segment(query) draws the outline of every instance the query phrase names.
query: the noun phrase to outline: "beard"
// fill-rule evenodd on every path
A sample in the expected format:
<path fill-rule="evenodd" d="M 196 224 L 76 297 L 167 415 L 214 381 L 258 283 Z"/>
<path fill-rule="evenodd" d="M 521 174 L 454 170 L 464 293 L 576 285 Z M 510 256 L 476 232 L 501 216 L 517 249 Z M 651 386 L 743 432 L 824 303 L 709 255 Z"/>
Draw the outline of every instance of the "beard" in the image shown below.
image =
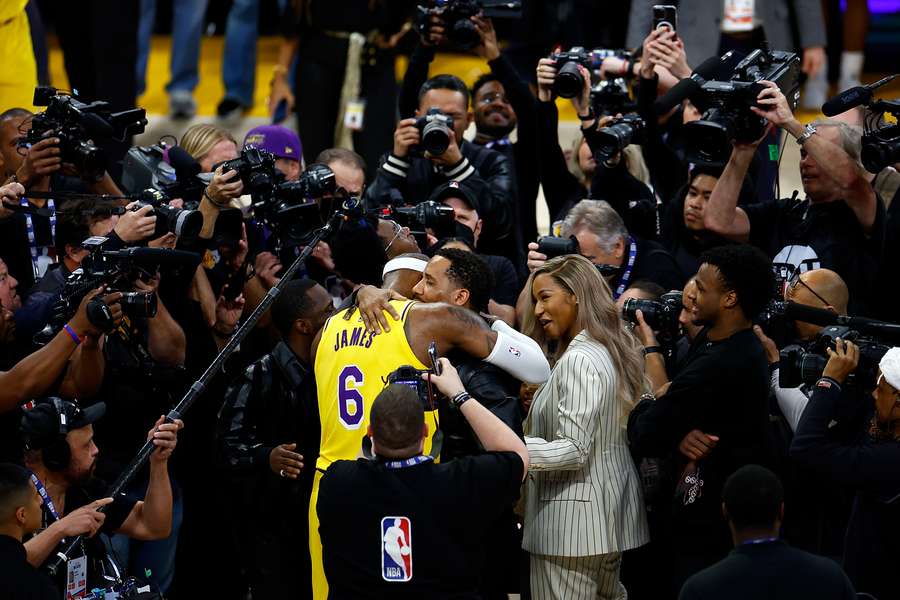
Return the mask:
<path fill-rule="evenodd" d="M 476 128 L 478 133 L 497 139 L 500 139 L 507 136 L 515 129 L 516 123 L 515 119 L 508 119 L 506 125 L 493 125 L 488 122 L 487 115 L 484 116 L 486 117 L 476 124 Z"/>

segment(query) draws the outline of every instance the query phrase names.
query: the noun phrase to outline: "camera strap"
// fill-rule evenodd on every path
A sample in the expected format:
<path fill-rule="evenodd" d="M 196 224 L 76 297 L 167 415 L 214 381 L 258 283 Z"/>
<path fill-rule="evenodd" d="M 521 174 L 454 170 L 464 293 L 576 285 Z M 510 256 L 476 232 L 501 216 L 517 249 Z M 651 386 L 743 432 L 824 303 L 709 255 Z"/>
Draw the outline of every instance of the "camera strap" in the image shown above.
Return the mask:
<path fill-rule="evenodd" d="M 26 227 L 35 278 L 39 278 L 42 274 L 39 265 L 39 260 L 41 252 L 37 245 L 32 215 L 25 211 Z M 56 228 L 56 215 L 54 199 L 50 198 L 47 201 L 47 207 L 51 214 L 49 218 L 51 233 L 51 247 L 55 240 Z M 24 196 L 20 201 L 21 206 L 28 208 L 30 203 Z"/>
<path fill-rule="evenodd" d="M 636 259 L 637 251 L 636 243 L 633 237 L 629 235 L 629 254 L 625 269 L 614 292 L 614 299 L 617 299 L 624 293 L 628 286 Z"/>

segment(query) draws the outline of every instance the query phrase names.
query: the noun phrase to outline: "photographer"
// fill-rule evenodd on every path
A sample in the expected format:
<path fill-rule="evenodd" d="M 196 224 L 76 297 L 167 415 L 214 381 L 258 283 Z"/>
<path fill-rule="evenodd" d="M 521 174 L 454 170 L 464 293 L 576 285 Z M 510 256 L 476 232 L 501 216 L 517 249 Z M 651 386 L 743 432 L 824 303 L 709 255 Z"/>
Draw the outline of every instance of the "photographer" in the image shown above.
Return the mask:
<path fill-rule="evenodd" d="M 57 398 L 41 401 L 24 413 L 21 423 L 22 433 L 25 440 L 25 466 L 31 470 L 35 484 L 44 499 L 42 530 L 25 543 L 29 562 L 35 566 L 43 565 L 63 539 L 79 535 L 88 536 L 70 560 L 86 557 L 85 571 L 88 590 L 103 583 L 105 574 L 118 572 L 107 563 L 112 560 L 103 541 L 96 534 L 118 532 L 133 539 L 146 540 L 160 539 L 168 536 L 172 526 L 173 497 L 168 472 L 168 461 L 177 443 L 177 433 L 183 426 L 181 419 L 168 424 L 161 415 L 144 438 L 151 440 L 156 448 L 150 457 L 149 478 L 143 502 L 121 493 L 114 498 L 104 497 L 106 483 L 93 477 L 99 450 L 93 439 L 93 426 L 104 414 L 104 404 L 100 403 L 85 408 Z M 100 506 L 107 506 L 105 513 L 96 512 Z"/>
<path fill-rule="evenodd" d="M 619 214 L 606 201 L 582 200 L 571 209 L 566 216 L 560 233 L 564 237 L 574 236 L 577 241 L 578 252 L 596 265 L 615 267 L 615 271 L 609 281 L 615 300 L 627 289 L 629 282 L 640 280 L 652 281 L 667 290 L 681 288 L 685 278 L 672 257 L 658 243 L 631 235 Z M 528 266 L 532 272 L 547 260 L 547 255 L 541 253 L 539 243 L 529 243 Z"/>
<path fill-rule="evenodd" d="M 835 483 L 854 486 L 857 492 L 845 539 L 843 566 L 857 590 L 879 598 L 897 597 L 891 558 L 900 554 L 896 532 L 900 517 L 897 500 L 900 489 L 900 474 L 896 467 L 900 459 L 900 348 L 891 348 L 880 359 L 874 392 L 874 413 L 867 434 L 853 442 L 837 441 L 829 433 L 829 425 L 836 414 L 843 388 L 849 375 L 857 370 L 860 359 L 859 348 L 851 342 L 836 339 L 834 349 L 828 348 L 829 360 L 814 390 L 808 407 L 800 421 L 791 449 L 791 456 L 800 464 L 811 468 Z"/>
<path fill-rule="evenodd" d="M 405 118 L 398 123 L 395 133 L 393 150 L 385 158 L 366 194 L 368 201 L 374 205 L 394 205 L 415 204 L 429 197 L 436 187 L 448 181 L 454 180 L 467 187 L 478 200 L 484 221 L 484 252 L 505 256 L 515 263 L 520 250 L 516 243 L 516 208 L 514 175 L 509 160 L 500 153 L 473 144 L 463 139 L 463 135 L 472 118 L 469 108 L 469 91 L 460 79 L 451 75 L 438 75 L 425 82 L 420 89 L 416 118 Z M 442 154 L 418 156 L 414 149 L 423 144 L 422 133 L 426 124 L 435 127 L 431 134 L 447 141 L 446 149 Z M 452 119 L 452 129 L 437 123 L 445 117 Z M 436 108 L 440 113 L 429 112 Z"/>
<path fill-rule="evenodd" d="M 837 120 L 819 120 L 804 127 L 794 116 L 784 95 L 774 83 L 763 81 L 766 88 L 758 94 L 757 103 L 765 108 L 750 107 L 753 112 L 796 138 L 801 148 L 800 172 L 807 199 L 797 202 L 791 198 L 737 207 L 737 201 L 741 186 L 758 144 L 768 135 L 768 131 L 753 144 L 735 143 L 731 157 L 712 193 L 704 215 L 704 227 L 717 234 L 741 242 L 749 240 L 766 251 L 775 263 L 796 270 L 802 261 L 813 267 L 824 267 L 835 271 L 847 282 L 851 298 L 850 313 L 865 314 L 873 304 L 884 241 L 884 208 L 868 181 L 859 162 L 860 131 Z"/>
<path fill-rule="evenodd" d="M 218 417 L 217 443 L 220 466 L 241 492 L 227 502 L 237 510 L 261 515 L 247 539 L 240 539 L 245 566 L 250 574 L 252 594 L 264 597 L 289 597 L 309 588 L 309 561 L 306 542 L 308 523 L 303 510 L 283 510 L 286 504 L 297 507 L 308 504 L 314 463 L 318 452 L 319 426 L 315 408 L 316 389 L 310 362 L 310 345 L 314 336 L 334 310 L 331 298 L 323 287 L 308 279 L 288 281 L 272 308 L 273 322 L 283 338 L 272 351 L 251 365 L 228 390 Z"/>
<path fill-rule="evenodd" d="M 764 351 L 752 328 L 752 320 L 767 304 L 773 281 L 770 261 L 758 250 L 748 245 L 715 247 L 704 254 L 701 267 L 694 279 L 696 288 L 692 295 L 694 323 L 706 327 L 693 342 L 691 353 L 674 379 L 659 392 L 657 400 L 643 399 L 632 412 L 627 423 L 632 452 L 640 458 L 673 456 L 670 476 L 677 484 L 672 503 L 670 549 L 675 559 L 672 565 L 672 590 L 676 592 L 687 577 L 722 558 L 731 546 L 729 533 L 721 514 L 719 502 L 722 486 L 729 475 L 744 464 L 766 462 L 768 369 Z M 715 447 L 706 458 L 695 460 L 688 457 L 687 447 L 699 431 L 705 432 L 704 442 Z M 635 329 L 645 346 L 653 343 L 645 324 Z M 645 360 L 659 360 L 659 354 L 648 349 Z"/>
<path fill-rule="evenodd" d="M 182 136 L 180 142 L 181 147 L 193 157 L 200 166 L 200 173 L 214 173 L 203 193 L 199 208 L 204 217 L 204 225 L 199 237 L 203 239 L 211 239 L 219 212 L 243 194 L 243 182 L 237 177 L 238 173 L 234 169 L 224 173 L 220 163 L 237 158 L 239 154 L 237 142 L 230 132 L 214 124 L 197 124 L 188 128 Z"/>
<path fill-rule="evenodd" d="M 516 196 L 518 200 L 518 223 L 522 239 L 532 240 L 538 236 L 535 210 L 539 184 L 539 170 L 536 126 L 536 101 L 526 82 L 521 78 L 508 58 L 501 53 L 493 23 L 490 18 L 476 16 L 470 18 L 481 41 L 474 49 L 476 54 L 487 61 L 490 72 L 479 76 L 471 88 L 472 111 L 475 125 L 475 136 L 472 143 L 499 152 L 508 158 L 516 175 Z M 428 34 L 421 38 L 411 57 L 400 91 L 400 111 L 402 115 L 412 115 L 418 105 L 417 96 L 419 88 L 427 79 L 429 66 L 435 56 L 437 45 L 444 42 L 445 25 L 440 16 L 433 16 Z M 509 135 L 516 130 L 516 141 L 511 143 Z"/>
<path fill-rule="evenodd" d="M 484 572 L 486 529 L 518 496 L 520 485 L 527 471 L 528 455 L 524 443 L 501 421 L 467 393 L 452 364 L 445 358 L 440 358 L 441 375 L 428 375 L 428 380 L 457 407 L 487 452 L 436 465 L 423 451 L 428 431 L 420 398 L 414 389 L 401 383 L 388 386 L 374 399 L 367 433 L 376 460 L 336 461 L 322 478 L 318 507 L 326 573 L 331 587 L 331 598 L 384 598 L 398 593 L 408 597 L 477 596 L 479 574 Z M 359 535 L 380 539 L 379 546 L 359 546 Z"/>
<path fill-rule="evenodd" d="M 299 177 L 302 170 L 302 148 L 300 140 L 296 133 L 289 128 L 277 125 L 262 125 L 254 128 L 247 132 L 243 144 L 243 148 L 254 147 L 269 152 L 275 156 L 275 167 L 284 177 L 286 181 L 296 181 Z"/>
<path fill-rule="evenodd" d="M 577 67 L 584 84 L 579 94 L 571 99 L 582 125 L 581 135 L 573 149 L 572 166 L 577 168 L 578 177 L 571 172 L 558 141 L 558 118 L 554 91 L 557 74 L 556 62 L 552 57 L 539 60 L 537 69 L 539 146 L 542 183 L 552 221 L 560 219 L 578 202 L 586 197 L 608 201 L 620 215 L 628 227 L 643 237 L 654 238 L 657 230 L 656 204 L 650 189 L 632 173 L 646 171 L 638 146 L 630 145 L 606 158 L 597 154 L 596 131 L 599 125 L 606 125 L 615 120 L 608 115 L 598 115 L 591 99 L 591 73 L 582 66 Z"/>

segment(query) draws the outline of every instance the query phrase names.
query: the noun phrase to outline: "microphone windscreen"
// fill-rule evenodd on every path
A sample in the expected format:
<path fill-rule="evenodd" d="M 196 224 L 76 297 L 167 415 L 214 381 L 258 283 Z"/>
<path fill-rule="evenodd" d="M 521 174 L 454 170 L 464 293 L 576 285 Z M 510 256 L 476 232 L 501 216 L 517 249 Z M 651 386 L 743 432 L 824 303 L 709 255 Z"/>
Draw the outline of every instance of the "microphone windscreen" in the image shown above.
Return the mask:
<path fill-rule="evenodd" d="M 793 320 L 823 326 L 830 326 L 839 324 L 839 315 L 831 311 L 792 302 L 787 302 L 785 309 L 785 314 Z"/>
<path fill-rule="evenodd" d="M 861 86 L 857 86 L 844 91 L 825 102 L 822 106 L 822 111 L 825 116 L 832 117 L 838 115 L 866 102 L 871 94 L 869 90 Z"/>
<path fill-rule="evenodd" d="M 176 267 L 182 266 L 191 268 L 195 268 L 200 264 L 201 256 L 197 253 L 174 249 L 142 247 L 137 247 L 129 250 L 132 258 L 135 263 L 152 266 L 158 265 Z"/>
<path fill-rule="evenodd" d="M 201 168 L 200 164 L 186 151 L 182 148 L 178 146 L 172 146 L 168 151 L 168 162 L 174 168 L 178 174 L 184 174 L 190 176 L 196 175 L 200 172 Z"/>
<path fill-rule="evenodd" d="M 681 80 L 665 94 L 655 101 L 654 106 L 655 112 L 659 115 L 664 115 L 677 106 L 684 100 L 696 93 L 702 86 L 692 76 Z"/>

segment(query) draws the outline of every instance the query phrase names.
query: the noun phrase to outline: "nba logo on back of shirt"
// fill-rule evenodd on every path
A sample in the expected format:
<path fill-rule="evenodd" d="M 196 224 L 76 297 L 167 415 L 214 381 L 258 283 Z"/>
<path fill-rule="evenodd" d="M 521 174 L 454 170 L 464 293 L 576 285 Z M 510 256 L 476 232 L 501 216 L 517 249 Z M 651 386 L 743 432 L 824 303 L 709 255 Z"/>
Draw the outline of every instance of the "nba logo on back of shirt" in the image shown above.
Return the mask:
<path fill-rule="evenodd" d="M 394 516 L 383 517 L 381 524 L 381 536 L 382 576 L 384 580 L 392 582 L 403 582 L 410 581 L 412 577 L 412 552 L 411 523 L 408 517 Z"/>

